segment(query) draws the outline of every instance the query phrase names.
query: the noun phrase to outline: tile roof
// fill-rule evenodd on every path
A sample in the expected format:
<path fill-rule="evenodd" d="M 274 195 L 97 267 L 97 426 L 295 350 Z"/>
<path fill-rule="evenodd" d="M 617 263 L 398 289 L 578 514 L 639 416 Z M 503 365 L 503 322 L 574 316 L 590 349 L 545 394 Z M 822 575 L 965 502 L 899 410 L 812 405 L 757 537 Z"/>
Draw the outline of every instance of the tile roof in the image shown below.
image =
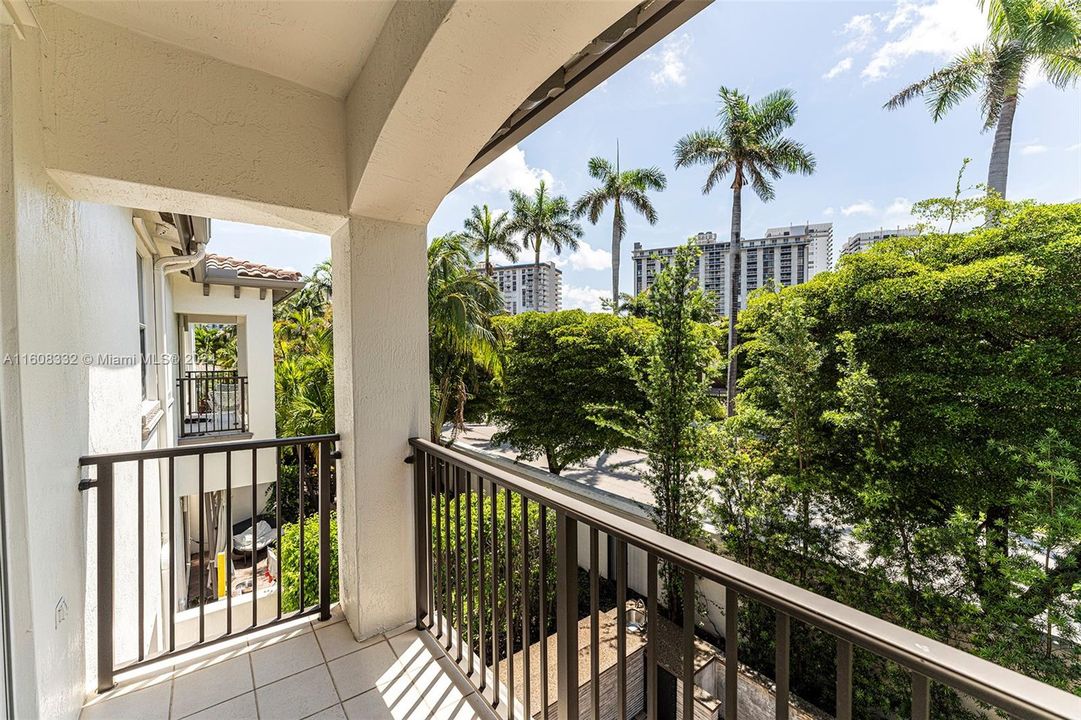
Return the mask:
<path fill-rule="evenodd" d="M 205 255 L 207 269 L 231 270 L 236 272 L 238 277 L 242 277 L 289 281 L 297 281 L 301 280 L 302 275 L 299 271 L 277 268 L 241 259 L 208 253 Z"/>

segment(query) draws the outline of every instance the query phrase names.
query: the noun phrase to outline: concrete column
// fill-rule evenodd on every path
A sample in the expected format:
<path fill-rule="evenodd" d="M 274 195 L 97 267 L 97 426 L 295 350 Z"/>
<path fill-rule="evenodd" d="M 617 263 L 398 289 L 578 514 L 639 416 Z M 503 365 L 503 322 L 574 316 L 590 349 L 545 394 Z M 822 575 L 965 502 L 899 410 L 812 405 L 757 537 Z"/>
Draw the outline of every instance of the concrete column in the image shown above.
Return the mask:
<path fill-rule="evenodd" d="M 332 236 L 334 301 L 335 383 L 336 424 L 342 434 L 340 474 L 338 488 L 340 600 L 354 635 L 363 638 L 410 621 L 414 611 L 414 536 L 411 467 L 403 461 L 409 455 L 408 438 L 427 435 L 429 409 L 426 270 L 426 227 L 354 216 Z"/>

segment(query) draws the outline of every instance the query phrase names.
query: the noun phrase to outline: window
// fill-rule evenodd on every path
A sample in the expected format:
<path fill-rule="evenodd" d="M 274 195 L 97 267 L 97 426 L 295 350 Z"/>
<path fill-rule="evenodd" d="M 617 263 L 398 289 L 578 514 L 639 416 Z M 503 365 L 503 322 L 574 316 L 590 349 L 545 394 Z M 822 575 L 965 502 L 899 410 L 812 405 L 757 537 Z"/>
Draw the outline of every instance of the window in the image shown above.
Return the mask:
<path fill-rule="evenodd" d="M 146 298 L 145 271 L 144 267 L 146 260 L 137 253 L 136 259 L 138 322 L 142 399 L 147 399 L 148 395 L 149 360 L 147 344 L 147 321 Z"/>

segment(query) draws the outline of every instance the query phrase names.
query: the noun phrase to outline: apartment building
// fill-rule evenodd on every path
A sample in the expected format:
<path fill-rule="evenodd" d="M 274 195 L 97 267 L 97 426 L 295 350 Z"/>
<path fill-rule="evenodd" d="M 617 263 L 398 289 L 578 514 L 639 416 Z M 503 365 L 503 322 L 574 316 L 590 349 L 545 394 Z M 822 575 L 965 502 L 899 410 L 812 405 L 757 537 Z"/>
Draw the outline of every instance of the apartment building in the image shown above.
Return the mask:
<path fill-rule="evenodd" d="M 539 265 L 539 283 L 534 283 L 534 276 L 538 267 L 532 263 L 526 263 L 494 267 L 493 271 L 495 280 L 503 297 L 506 312 L 512 315 L 527 311 L 551 312 L 561 309 L 562 272 L 551 262 L 544 262 Z M 484 272 L 483 265 L 477 271 Z M 536 285 L 536 298 L 533 297 Z"/>
<path fill-rule="evenodd" d="M 770 228 L 763 238 L 742 239 L 739 263 L 739 308 L 745 307 L 747 294 L 770 283 L 778 287 L 804 283 L 828 264 L 832 248 L 832 223 L 819 223 Z M 730 299 L 727 291 L 729 240 L 718 238 L 715 232 L 700 232 L 694 239 L 702 253 L 698 261 L 699 287 L 714 296 L 716 310 L 720 315 L 728 316 Z M 676 246 L 646 249 L 636 242 L 632 252 L 634 268 L 634 291 L 636 295 L 648 290 L 666 260 L 675 253 Z M 821 260 L 811 262 L 816 253 Z"/>
<path fill-rule="evenodd" d="M 881 240 L 894 237 L 909 237 L 918 235 L 919 231 L 915 228 L 898 228 L 890 230 L 882 229 L 857 233 L 849 237 L 840 250 L 841 257 L 866 250 Z"/>

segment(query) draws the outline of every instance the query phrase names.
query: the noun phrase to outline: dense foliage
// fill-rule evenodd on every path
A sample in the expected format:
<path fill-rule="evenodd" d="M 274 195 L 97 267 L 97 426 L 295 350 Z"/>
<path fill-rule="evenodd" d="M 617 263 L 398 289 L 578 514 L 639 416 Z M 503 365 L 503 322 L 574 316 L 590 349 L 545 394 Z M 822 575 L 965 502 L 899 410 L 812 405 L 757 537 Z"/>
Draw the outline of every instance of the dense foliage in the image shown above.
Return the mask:
<path fill-rule="evenodd" d="M 645 397 L 636 383 L 626 359 L 643 356 L 644 339 L 652 333 L 652 326 L 645 321 L 577 310 L 548 313 L 531 312 L 499 318 L 497 324 L 505 338 L 501 401 L 493 415 L 500 428 L 493 441 L 512 445 L 523 459 L 531 460 L 543 456 L 549 471 L 559 474 L 564 468 L 625 444 L 626 436 L 597 419 L 598 407 L 617 407 L 635 415 L 645 408 Z"/>
<path fill-rule="evenodd" d="M 1081 248 L 1081 205 L 1027 207 L 1007 216 L 1001 226 L 961 234 L 892 239 L 842 261 L 839 268 L 804 285 L 754 295 L 740 321 L 748 369 L 742 380 L 741 415 L 716 430 L 717 522 L 727 551 L 766 571 L 1049 682 L 1076 690 L 1081 682 L 1081 656 L 1075 646 L 1081 621 L 1081 526 L 1076 517 L 1081 498 L 1074 439 L 1081 437 Z M 904 710 L 908 690 L 895 671 L 880 664 L 859 673 L 872 710 Z M 761 632 L 772 620 L 750 613 L 744 618 L 751 656 L 772 657 Z M 829 707 L 830 697 L 815 697 L 831 670 L 803 675 L 802 692 Z M 946 695 L 935 702 L 947 714 L 959 712 Z M 800 653 L 819 652 L 812 641 Z"/>
<path fill-rule="evenodd" d="M 282 612 L 291 612 L 300 609 L 300 569 L 303 564 L 303 601 L 305 608 L 319 603 L 319 534 L 318 513 L 307 517 L 303 520 L 304 538 L 303 559 L 300 554 L 300 523 L 283 523 L 279 562 Z M 331 604 L 338 600 L 338 554 L 336 550 L 338 533 L 336 512 L 330 512 L 330 534 L 335 550 L 330 553 L 330 582 Z"/>

